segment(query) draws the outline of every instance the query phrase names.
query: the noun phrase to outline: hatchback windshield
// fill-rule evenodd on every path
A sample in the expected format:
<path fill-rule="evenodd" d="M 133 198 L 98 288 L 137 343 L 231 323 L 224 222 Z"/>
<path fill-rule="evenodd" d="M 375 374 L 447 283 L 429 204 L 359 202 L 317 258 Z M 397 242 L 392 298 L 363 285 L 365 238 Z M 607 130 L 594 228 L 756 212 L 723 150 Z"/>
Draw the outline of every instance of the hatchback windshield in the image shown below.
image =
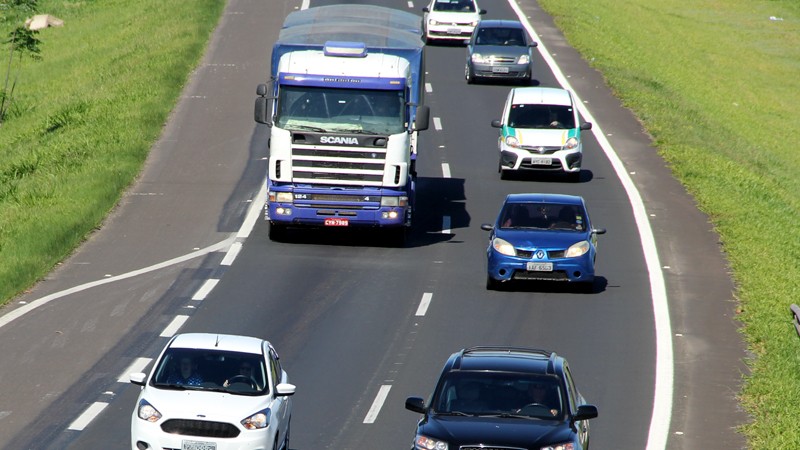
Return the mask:
<path fill-rule="evenodd" d="M 433 11 L 450 12 L 476 12 L 475 6 L 472 0 L 441 0 L 435 2 L 433 6 Z"/>
<path fill-rule="evenodd" d="M 475 45 L 513 46 L 525 46 L 525 40 L 523 30 L 519 28 L 509 28 L 483 27 L 485 28 L 480 28 L 476 35 L 475 40 Z"/>
<path fill-rule="evenodd" d="M 500 228 L 517 228 L 522 229 L 527 228 L 584 231 L 585 227 L 585 215 L 582 208 L 576 205 L 541 203 L 510 203 L 506 205 L 501 213 Z"/>
<path fill-rule="evenodd" d="M 224 351 L 197 349 L 169 348 L 159 362 L 154 372 L 154 376 L 151 384 L 155 387 L 162 387 L 178 389 L 209 390 L 221 390 L 227 392 L 248 395 L 265 394 L 269 392 L 264 361 L 262 357 L 256 354 Z"/>

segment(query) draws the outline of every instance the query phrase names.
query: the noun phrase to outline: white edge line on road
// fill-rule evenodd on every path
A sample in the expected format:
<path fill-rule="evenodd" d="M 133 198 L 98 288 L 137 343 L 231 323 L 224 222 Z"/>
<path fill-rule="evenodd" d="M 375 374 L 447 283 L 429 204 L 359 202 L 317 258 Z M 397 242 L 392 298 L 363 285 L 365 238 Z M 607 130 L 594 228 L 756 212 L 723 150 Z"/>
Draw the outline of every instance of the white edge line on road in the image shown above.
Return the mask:
<path fill-rule="evenodd" d="M 69 425 L 68 430 L 81 431 L 101 412 L 108 406 L 108 403 L 102 402 L 96 402 L 91 405 L 74 421 Z"/>
<path fill-rule="evenodd" d="M 422 297 L 421 301 L 415 314 L 417 316 L 425 316 L 426 313 L 431 301 L 432 297 L 432 293 L 424 293 Z"/>
<path fill-rule="evenodd" d="M 221 280 L 217 279 L 208 279 L 192 297 L 191 300 L 204 300 L 217 284 Z"/>
<path fill-rule="evenodd" d="M 377 395 L 365 418 L 364 419 L 363 423 L 368 424 L 374 423 L 386 399 L 391 388 L 391 385 L 382 385 L 379 390 Z"/>
<path fill-rule="evenodd" d="M 442 163 L 442 166 L 443 178 L 451 178 L 451 176 L 450 167 L 448 163 Z"/>
<path fill-rule="evenodd" d="M 441 118 L 438 117 L 434 117 L 433 120 L 434 124 L 434 128 L 438 131 L 441 131 L 442 129 Z"/>
<path fill-rule="evenodd" d="M 450 216 L 443 216 L 442 223 L 442 234 L 451 234 L 451 228 L 450 230 L 451 224 L 451 220 Z"/>
<path fill-rule="evenodd" d="M 134 277 L 139 275 L 157 270 L 217 251 L 227 248 L 231 245 L 236 237 L 230 237 L 220 242 L 194 252 L 147 267 L 123 274 L 87 283 L 68 289 L 51 294 L 33 301 L 8 313 L 0 318 L 0 328 L 33 310 L 54 300 L 98 286 Z"/>
<path fill-rule="evenodd" d="M 241 250 L 242 246 L 242 242 L 234 242 L 231 247 L 228 251 L 220 264 L 223 266 L 230 266 L 236 258 Z"/>
<path fill-rule="evenodd" d="M 146 367 L 152 360 L 152 358 L 139 357 L 130 364 L 122 373 L 118 378 L 117 381 L 121 383 L 125 383 L 129 382 L 129 377 L 130 373 L 138 373 L 143 372 Z"/>
<path fill-rule="evenodd" d="M 250 234 L 255 225 L 256 221 L 260 216 L 265 205 L 267 192 L 266 183 L 266 178 L 262 183 L 254 201 L 251 204 L 245 219 L 240 229 L 237 234 L 237 238 L 243 239 L 249 237 Z"/>
<path fill-rule="evenodd" d="M 656 374 L 654 400 L 646 450 L 656 450 L 666 448 L 672 411 L 674 374 L 672 336 L 668 301 L 663 274 L 652 230 L 641 196 L 616 152 L 606 138 L 599 125 L 577 95 L 543 43 L 539 42 L 537 48 L 561 85 L 566 89 L 573 91 L 580 114 L 588 121 L 593 123 L 592 132 L 612 165 L 629 198 L 639 233 L 650 281 L 656 338 Z M 538 36 L 515 0 L 508 0 L 510 5 L 527 29 L 531 36 Z"/>
<path fill-rule="evenodd" d="M 172 337 L 183 325 L 189 318 L 189 316 L 183 315 L 177 315 L 172 321 L 162 332 L 159 337 Z"/>

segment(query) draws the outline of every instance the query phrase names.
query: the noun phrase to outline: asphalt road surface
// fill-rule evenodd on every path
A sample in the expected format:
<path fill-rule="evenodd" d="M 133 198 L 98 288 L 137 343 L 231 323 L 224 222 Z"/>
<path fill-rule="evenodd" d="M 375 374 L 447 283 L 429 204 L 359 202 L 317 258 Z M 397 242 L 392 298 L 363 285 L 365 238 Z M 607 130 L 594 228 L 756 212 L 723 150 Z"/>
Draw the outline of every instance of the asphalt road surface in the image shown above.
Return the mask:
<path fill-rule="evenodd" d="M 667 169 L 634 117 L 613 97 L 600 76 L 568 46 L 547 15 L 531 0 L 520 1 L 518 11 L 527 18 L 558 70 L 552 71 L 543 57 L 535 58 L 536 85 L 557 86 L 562 75 L 576 91 L 596 127 L 584 137 L 584 173 L 579 184 L 550 176 L 501 181 L 497 172 L 496 130 L 489 123 L 498 117 L 510 85 L 467 85 L 462 76 L 466 50 L 458 46 L 428 47 L 426 104 L 431 107 L 432 127 L 421 134 L 417 222 L 406 249 L 384 245 L 380 233 L 328 232 L 293 233 L 289 242 L 271 242 L 258 210 L 266 167 L 268 129 L 252 122 L 255 86 L 267 78 L 270 50 L 285 15 L 301 7 L 300 1 L 230 0 L 204 60 L 193 76 L 140 178 L 101 230 L 50 276 L 3 311 L 0 321 L 0 438 L 3 448 L 129 448 L 130 419 L 139 388 L 127 383 L 126 372 L 147 366 L 175 330 L 231 333 L 260 336 L 273 342 L 296 389 L 291 449 L 410 448 L 418 415 L 403 409 L 406 396 L 428 396 L 447 355 L 468 345 L 505 344 L 549 348 L 568 358 L 579 389 L 601 412 L 591 423 L 593 449 L 696 448 L 744 448 L 745 441 L 733 428 L 747 420 L 736 404 L 745 353 L 735 322 L 732 284 L 712 228 Z M 478 227 L 493 220 L 505 195 L 514 192 L 552 192 L 583 195 L 596 225 L 609 230 L 599 238 L 596 293 L 582 294 L 558 286 L 532 285 L 504 293 L 484 290 L 487 234 Z M 629 192 L 635 186 L 654 240 L 650 255 Z M 489 18 L 517 18 L 515 9 L 506 1 L 482 2 Z M 376 3 L 419 13 L 424 4 L 386 0 Z M 666 403 L 658 403 L 657 379 L 668 381 Z M 665 347 L 672 351 L 667 373 L 656 360 Z M 665 291 L 667 301 L 659 311 L 658 294 Z M 601 146 L 607 142 L 614 151 L 610 158 Z M 648 271 L 647 257 L 659 264 Z M 388 389 L 384 403 L 374 400 Z"/>

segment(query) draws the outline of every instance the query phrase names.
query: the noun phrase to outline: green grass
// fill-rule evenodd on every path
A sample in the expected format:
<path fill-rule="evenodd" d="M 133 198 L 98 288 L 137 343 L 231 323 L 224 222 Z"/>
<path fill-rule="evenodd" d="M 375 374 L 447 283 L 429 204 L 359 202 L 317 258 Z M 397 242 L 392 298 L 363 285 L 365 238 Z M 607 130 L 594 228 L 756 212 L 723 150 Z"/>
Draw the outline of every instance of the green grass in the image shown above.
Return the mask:
<path fill-rule="evenodd" d="M 789 304 L 800 303 L 800 181 L 800 153 L 795 146 L 800 139 L 800 3 L 795 0 L 780 1 L 710 0 L 626 0 L 539 0 L 543 8 L 552 14 L 572 45 L 603 74 L 619 98 L 639 116 L 674 173 L 711 218 L 722 239 L 736 282 L 744 335 L 755 357 L 749 362 L 752 372 L 740 397 L 754 421 L 742 427 L 751 448 L 800 448 L 800 429 L 796 425 L 795 405 L 800 404 L 800 342 L 790 322 Z"/>
<path fill-rule="evenodd" d="M 224 6 L 224 0 L 167 1 L 159 0 L 136 0 L 70 1 L 40 0 L 39 11 L 64 19 L 64 27 L 42 30 L 39 35 L 43 60 L 39 62 L 24 61 L 13 105 L 0 131 L 0 299 L 6 302 L 41 278 L 97 228 L 138 174 L 192 70 L 197 65 Z M 4 75 L 8 48 L 4 46 L 1 53 L 3 64 L 0 75 Z M 4 39 L 9 30 L 0 27 Z"/>

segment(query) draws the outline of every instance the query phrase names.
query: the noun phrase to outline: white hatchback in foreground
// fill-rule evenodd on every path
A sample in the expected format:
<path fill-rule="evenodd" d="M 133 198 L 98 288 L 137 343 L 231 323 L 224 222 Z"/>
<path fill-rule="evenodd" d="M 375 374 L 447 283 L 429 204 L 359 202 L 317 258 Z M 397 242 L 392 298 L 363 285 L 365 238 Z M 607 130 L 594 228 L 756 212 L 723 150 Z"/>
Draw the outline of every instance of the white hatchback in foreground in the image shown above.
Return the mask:
<path fill-rule="evenodd" d="M 282 368 L 276 351 L 268 341 L 251 337 L 205 333 L 188 333 L 174 336 L 162 352 L 150 374 L 132 373 L 129 380 L 142 388 L 133 412 L 131 426 L 131 445 L 134 450 L 162 449 L 201 450 L 251 449 L 256 450 L 289 449 L 289 428 L 292 410 L 290 396 L 295 393 L 295 386 L 288 383 L 288 376 Z"/>

